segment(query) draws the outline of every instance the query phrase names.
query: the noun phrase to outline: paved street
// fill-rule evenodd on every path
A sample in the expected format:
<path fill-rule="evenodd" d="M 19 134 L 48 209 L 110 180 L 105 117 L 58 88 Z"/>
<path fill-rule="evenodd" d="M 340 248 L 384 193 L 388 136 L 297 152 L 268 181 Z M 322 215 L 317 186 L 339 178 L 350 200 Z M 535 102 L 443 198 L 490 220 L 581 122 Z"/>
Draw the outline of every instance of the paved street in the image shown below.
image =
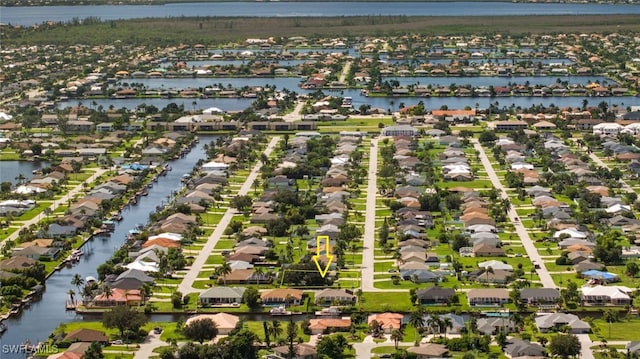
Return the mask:
<path fill-rule="evenodd" d="M 363 256 L 361 270 L 361 288 L 363 292 L 368 292 L 377 291 L 374 286 L 374 260 L 375 238 L 376 205 L 377 185 L 377 170 L 378 166 L 377 162 L 378 152 L 378 139 L 372 139 L 370 148 L 368 178 L 366 208 L 364 230 Z"/>
<path fill-rule="evenodd" d="M 84 188 L 83 183 L 89 185 L 95 181 L 99 177 L 110 170 L 108 169 L 98 168 L 94 174 L 82 183 L 81 183 L 76 186 L 70 190 L 61 198 L 56 200 L 48 207 L 52 213 L 61 205 L 67 204 L 75 195 L 81 192 Z M 26 228 L 38 222 L 42 219 L 42 211 L 41 214 L 29 220 L 21 222 L 21 227 L 9 235 L 4 241 L 0 242 L 0 248 L 4 247 L 5 242 L 9 240 L 14 241 L 18 238 L 19 232 L 24 228 Z"/>
<path fill-rule="evenodd" d="M 208 239 L 184 277 L 177 289 L 184 295 L 191 293 L 203 291 L 201 289 L 193 288 L 193 284 L 206 261 L 210 255 L 237 211 L 233 208 L 228 208 L 213 232 Z M 239 196 L 247 194 L 258 175 L 262 166 L 262 162 L 258 162 L 255 166 L 239 190 L 237 194 Z M 265 156 L 269 156 L 279 141 L 280 138 L 276 136 L 270 142 L 264 152 Z"/>
<path fill-rule="evenodd" d="M 533 262 L 539 264 L 539 269 L 535 269 L 544 288 L 557 288 L 554 282 L 528 233 L 525 227 L 519 222 L 514 221 L 518 216 L 514 207 L 512 206 L 509 211 L 508 216 L 510 220 L 514 225 L 516 233 L 520 239 L 526 251 L 527 255 L 531 260 Z M 480 159 L 494 187 L 500 191 L 502 198 L 508 198 L 505 187 L 503 186 L 494 169 L 483 148 L 480 144 L 477 139 L 472 139 L 472 142 L 476 151 L 478 151 Z"/>

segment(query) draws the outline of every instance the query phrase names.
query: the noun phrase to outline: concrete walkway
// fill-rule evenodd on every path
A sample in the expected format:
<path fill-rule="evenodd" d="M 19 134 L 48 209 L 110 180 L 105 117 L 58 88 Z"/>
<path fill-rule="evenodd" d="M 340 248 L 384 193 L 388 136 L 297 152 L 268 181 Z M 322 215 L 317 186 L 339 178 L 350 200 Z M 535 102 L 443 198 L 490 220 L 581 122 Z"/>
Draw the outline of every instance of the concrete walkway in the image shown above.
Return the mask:
<path fill-rule="evenodd" d="M 575 335 L 577 336 L 580 342 L 581 346 L 580 358 L 583 359 L 595 359 L 591 347 L 592 346 L 594 345 L 591 340 L 588 334 L 579 334 Z"/>
<path fill-rule="evenodd" d="M 301 116 L 300 114 L 305 103 L 306 102 L 298 100 L 294 109 L 291 113 L 287 114 L 282 119 L 286 122 L 291 122 L 300 121 L 302 117 Z"/>
<path fill-rule="evenodd" d="M 364 230 L 363 253 L 361 269 L 361 291 L 368 292 L 377 291 L 374 285 L 374 260 L 375 238 L 376 202 L 377 191 L 378 145 L 378 139 L 372 139 L 370 148 L 368 177 L 365 220 Z"/>
<path fill-rule="evenodd" d="M 101 176 L 105 173 L 111 169 L 106 169 L 98 168 L 95 173 L 82 183 L 79 184 L 73 188 L 69 191 L 61 198 L 53 201 L 53 203 L 48 207 L 52 214 L 59 206 L 67 204 L 75 195 L 79 193 L 84 189 L 83 184 L 89 185 L 94 182 L 97 178 Z M 21 230 L 39 222 L 42 218 L 42 214 L 44 213 L 44 208 L 40 214 L 36 216 L 29 220 L 21 221 L 21 226 L 12 233 L 4 240 L 0 244 L 0 248 L 4 247 L 6 241 L 10 240 L 15 241 L 18 237 Z"/>
<path fill-rule="evenodd" d="M 521 224 L 519 220 L 516 222 L 515 220 L 518 216 L 514 207 L 512 205 L 508 213 L 508 217 L 515 227 L 516 233 L 520 239 L 524 247 L 527 254 L 531 261 L 539 265 L 539 269 L 535 269 L 544 288 L 557 288 L 544 263 L 532 241 L 525 227 Z M 499 190 L 503 199 L 508 198 L 505 187 L 503 186 L 494 169 L 483 148 L 480 144 L 477 139 L 471 139 L 475 150 L 479 152 L 479 157 L 494 187 Z"/>
<path fill-rule="evenodd" d="M 212 234 L 208 238 L 206 243 L 185 275 L 182 281 L 178 287 L 178 290 L 184 295 L 191 293 L 204 291 L 192 287 L 206 261 L 213 251 L 236 212 L 235 208 L 228 208 L 224 215 L 220 220 Z M 262 167 L 262 163 L 258 162 L 246 179 L 239 190 L 236 196 L 246 195 L 250 190 Z M 269 156 L 279 141 L 280 138 L 276 136 L 270 142 L 264 152 L 265 156 Z"/>

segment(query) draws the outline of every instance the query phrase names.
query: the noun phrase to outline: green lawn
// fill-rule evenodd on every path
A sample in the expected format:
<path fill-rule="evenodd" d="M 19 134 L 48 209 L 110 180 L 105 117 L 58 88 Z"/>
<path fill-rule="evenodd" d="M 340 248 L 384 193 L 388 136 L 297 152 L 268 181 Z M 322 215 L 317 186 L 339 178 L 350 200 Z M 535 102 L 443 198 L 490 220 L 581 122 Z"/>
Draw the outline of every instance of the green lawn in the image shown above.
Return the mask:
<path fill-rule="evenodd" d="M 640 319 L 624 320 L 619 322 L 611 323 L 611 331 L 609 336 L 609 324 L 603 320 L 599 319 L 593 321 L 593 325 L 597 328 L 593 328 L 594 332 L 599 332 L 599 336 L 596 334 L 590 334 L 591 339 L 594 341 L 600 340 L 600 336 L 608 341 L 626 341 L 637 340 L 640 336 Z"/>

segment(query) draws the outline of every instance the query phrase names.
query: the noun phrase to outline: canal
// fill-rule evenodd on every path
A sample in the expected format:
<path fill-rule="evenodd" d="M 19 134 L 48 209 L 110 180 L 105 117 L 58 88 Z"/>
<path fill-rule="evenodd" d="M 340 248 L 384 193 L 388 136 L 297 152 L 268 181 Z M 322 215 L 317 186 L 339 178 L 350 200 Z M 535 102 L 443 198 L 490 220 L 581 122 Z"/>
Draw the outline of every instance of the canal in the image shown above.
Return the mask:
<path fill-rule="evenodd" d="M 147 223 L 149 214 L 155 210 L 156 206 L 167 202 L 169 196 L 182 187 L 181 179 L 183 174 L 189 173 L 200 158 L 206 159 L 204 145 L 215 140 L 218 136 L 200 136 L 200 141 L 185 157 L 169 162 L 173 170 L 165 176 L 161 176 L 157 182 L 148 191 L 148 196 L 140 197 L 137 205 L 132 205 L 122 211 L 123 220 L 117 223 L 116 228 L 109 237 L 96 237 L 89 241 L 83 248 L 84 254 L 79 262 L 70 268 L 64 268 L 54 274 L 47 280 L 45 291 L 39 301 L 35 301 L 20 314 L 5 321 L 8 329 L 0 339 L 0 355 L 1 359 L 20 358 L 25 358 L 25 353 L 9 353 L 9 345 L 20 345 L 28 339 L 33 344 L 46 340 L 51 332 L 61 323 L 85 320 L 82 316 L 72 311 L 65 311 L 65 303 L 69 289 L 77 290 L 70 284 L 73 276 L 77 273 L 83 277 L 92 276 L 97 277 L 96 268 L 110 258 L 115 249 L 119 248 L 123 243 L 129 230 L 139 223 Z M 97 320 L 94 315 L 92 319 Z"/>

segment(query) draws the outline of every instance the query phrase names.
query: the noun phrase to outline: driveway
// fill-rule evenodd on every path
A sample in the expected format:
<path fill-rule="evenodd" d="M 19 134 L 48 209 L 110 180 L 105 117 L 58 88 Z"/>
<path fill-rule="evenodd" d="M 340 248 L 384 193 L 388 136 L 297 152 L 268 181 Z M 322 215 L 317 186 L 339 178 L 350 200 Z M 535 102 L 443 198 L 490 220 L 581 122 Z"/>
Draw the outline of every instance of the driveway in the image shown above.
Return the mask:
<path fill-rule="evenodd" d="M 524 226 L 518 221 L 514 221 L 518 217 L 515 208 L 511 207 L 508 213 L 508 216 L 510 220 L 514 225 L 516 233 L 520 239 L 526 251 L 527 255 L 531 260 L 533 262 L 539 264 L 539 269 L 535 269 L 544 288 L 557 288 L 543 261 L 538 251 L 530 237 L 528 232 Z M 477 139 L 473 139 L 472 142 L 476 151 L 478 151 L 480 159 L 494 187 L 499 190 L 501 194 L 501 198 L 508 198 L 505 187 L 503 186 L 494 169 L 483 148 L 480 144 Z"/>
<path fill-rule="evenodd" d="M 193 284 L 201 271 L 203 266 L 223 234 L 236 212 L 235 208 L 228 208 L 212 233 L 189 269 L 177 289 L 184 295 L 195 292 L 201 292 L 201 289 L 193 288 Z M 247 194 L 258 175 L 262 166 L 262 162 L 258 162 L 255 166 L 239 190 L 237 194 L 239 196 Z M 265 156 L 269 156 L 279 141 L 280 138 L 276 136 L 270 142 L 264 152 Z"/>
<path fill-rule="evenodd" d="M 155 334 L 152 329 L 148 335 L 144 343 L 140 344 L 140 348 L 135 352 L 134 359 L 147 359 L 153 356 L 157 355 L 157 353 L 154 353 L 153 350 L 159 347 L 169 345 L 160 339 L 161 334 Z"/>
<path fill-rule="evenodd" d="M 365 220 L 364 228 L 363 255 L 361 269 L 361 288 L 363 292 L 369 292 L 376 291 L 374 284 L 374 260 L 375 238 L 376 202 L 377 191 L 378 147 L 378 139 L 372 139 L 370 148 L 368 177 Z"/>

